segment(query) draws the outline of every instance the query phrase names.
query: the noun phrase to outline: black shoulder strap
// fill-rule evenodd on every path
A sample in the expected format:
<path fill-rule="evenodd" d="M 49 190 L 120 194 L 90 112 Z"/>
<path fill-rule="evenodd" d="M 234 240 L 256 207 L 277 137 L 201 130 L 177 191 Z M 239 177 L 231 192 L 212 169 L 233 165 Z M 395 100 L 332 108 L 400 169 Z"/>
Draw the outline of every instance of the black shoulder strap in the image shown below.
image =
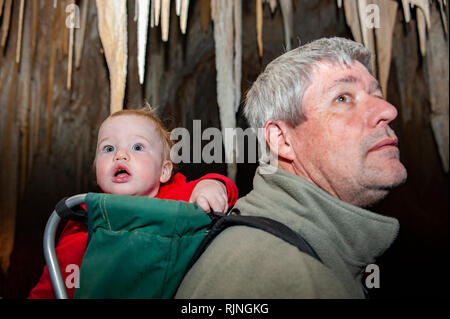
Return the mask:
<path fill-rule="evenodd" d="M 277 237 L 298 248 L 300 251 L 309 255 L 321 262 L 321 260 L 314 250 L 304 238 L 285 225 L 269 218 L 254 216 L 230 215 L 212 213 L 209 214 L 213 221 L 207 235 L 202 242 L 196 251 L 187 269 L 188 271 L 207 248 L 217 235 L 225 229 L 232 226 L 247 226 L 256 228 L 267 232 Z M 232 210 L 236 212 L 236 209 Z"/>

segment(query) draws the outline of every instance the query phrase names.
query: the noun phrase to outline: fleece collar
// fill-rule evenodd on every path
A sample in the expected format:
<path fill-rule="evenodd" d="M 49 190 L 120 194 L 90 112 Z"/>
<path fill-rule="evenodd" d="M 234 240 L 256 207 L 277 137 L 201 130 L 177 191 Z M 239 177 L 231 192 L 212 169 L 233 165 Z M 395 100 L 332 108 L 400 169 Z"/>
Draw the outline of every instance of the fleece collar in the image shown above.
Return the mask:
<path fill-rule="evenodd" d="M 259 166 L 253 181 L 254 189 L 246 196 L 239 200 L 236 205 L 243 215 L 253 215 L 269 217 L 285 224 L 301 235 L 310 243 L 324 263 L 335 272 L 350 292 L 355 292 L 358 296 L 362 291 L 360 285 L 361 276 L 367 265 L 375 262 L 376 258 L 383 254 L 396 238 L 399 230 L 399 224 L 397 220 L 391 217 L 380 215 L 342 201 L 332 196 L 314 184 L 300 177 L 280 169 L 267 170 L 267 166 Z M 263 172 L 270 171 L 269 175 Z"/>

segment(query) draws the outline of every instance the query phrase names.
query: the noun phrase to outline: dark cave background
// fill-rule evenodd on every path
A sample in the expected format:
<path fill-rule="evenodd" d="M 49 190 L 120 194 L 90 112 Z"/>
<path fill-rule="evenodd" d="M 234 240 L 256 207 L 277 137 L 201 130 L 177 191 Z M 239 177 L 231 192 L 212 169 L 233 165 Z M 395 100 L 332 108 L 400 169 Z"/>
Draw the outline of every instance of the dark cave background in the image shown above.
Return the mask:
<path fill-rule="evenodd" d="M 430 95 L 424 70 L 424 61 L 419 51 L 415 19 L 406 25 L 399 6 L 394 34 L 391 69 L 387 99 L 398 108 L 399 116 L 392 125 L 398 135 L 402 161 L 408 170 L 408 181 L 371 210 L 399 219 L 401 227 L 399 235 L 393 246 L 377 262 L 381 272 L 381 288 L 369 292 L 373 298 L 448 297 L 449 241 L 449 174 L 444 172 L 430 123 Z M 65 89 L 66 63 L 60 62 L 56 64 L 54 84 L 51 143 L 46 143 L 45 116 L 40 117 L 39 143 L 24 191 L 18 199 L 14 247 L 8 272 L 0 275 L 0 298 L 26 298 L 30 290 L 38 281 L 44 266 L 42 239 L 45 224 L 56 203 L 63 197 L 97 190 L 92 167 L 98 126 L 109 113 L 109 82 L 107 65 L 101 52 L 101 45 L 98 35 L 95 3 L 91 0 L 81 68 L 74 70 L 71 91 Z M 125 108 L 136 108 L 142 105 L 144 99 L 159 107 L 160 116 L 169 128 L 186 127 L 192 133 L 193 120 L 201 120 L 202 128 L 220 127 L 216 94 L 216 76 L 212 22 L 205 34 L 200 26 L 199 1 L 190 1 L 187 35 L 182 35 L 173 8 L 170 29 L 170 40 L 166 43 L 160 42 L 160 28 L 149 29 L 146 81 L 142 87 L 138 82 L 136 50 L 136 24 L 133 20 L 134 1 L 128 0 L 129 22 L 128 36 L 129 58 Z M 241 108 L 245 93 L 265 66 L 284 51 L 283 24 L 279 8 L 273 15 L 265 5 L 263 34 L 264 54 L 260 59 L 257 53 L 254 1 L 243 1 L 242 74 L 242 89 Z M 295 36 L 297 44 L 328 36 L 352 37 L 350 30 L 346 25 L 344 11 L 336 7 L 336 1 L 297 0 L 295 4 Z M 41 2 L 38 52 L 42 52 L 33 66 L 33 89 L 37 90 L 46 80 L 53 17 L 51 1 Z M 226 164 L 193 164 L 180 164 L 179 169 L 190 180 L 212 171 L 226 175 Z M 238 164 L 237 186 L 242 197 L 251 190 L 256 163 Z M 10 79 L 14 50 L 11 45 L 0 59 L 0 78 Z M 47 101 L 44 94 L 35 94 L 43 115 Z M 18 15 L 15 9 L 9 42 L 14 40 Z M 237 125 L 245 130 L 247 124 L 240 111 L 237 116 Z M 10 160 L 18 159 L 18 146 L 10 148 Z M 7 105 L 7 90 L 0 91 L 0 104 Z M 0 118 L 4 118 L 6 112 L 2 106 Z M 0 129 L 4 126 L 4 121 L 0 119 Z"/>

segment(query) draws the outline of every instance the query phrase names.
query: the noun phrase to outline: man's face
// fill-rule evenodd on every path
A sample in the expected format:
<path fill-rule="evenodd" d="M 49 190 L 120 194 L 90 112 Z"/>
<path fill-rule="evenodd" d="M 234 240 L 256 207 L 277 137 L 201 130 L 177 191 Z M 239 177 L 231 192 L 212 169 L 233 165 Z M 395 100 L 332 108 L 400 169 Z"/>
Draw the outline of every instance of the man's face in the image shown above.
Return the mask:
<path fill-rule="evenodd" d="M 399 150 L 397 146 L 397 137 L 388 124 L 397 117 L 396 108 L 383 99 L 381 90 L 376 80 L 361 63 L 354 61 L 350 67 L 324 62 L 316 65 L 312 74 L 311 83 L 305 92 L 303 99 L 303 109 L 306 120 L 291 129 L 291 141 L 295 155 L 293 163 L 301 174 L 337 198 L 358 206 L 370 205 L 386 196 L 389 190 L 405 181 L 407 175 L 405 167 L 399 162 Z"/>
<path fill-rule="evenodd" d="M 130 115 L 122 115 L 115 117 L 111 117 L 104 122 L 99 130 L 95 163 L 96 167 L 97 184 L 99 185 L 103 192 L 112 194 L 144 196 L 154 197 L 158 191 L 162 176 L 164 162 L 163 157 L 163 144 L 151 121 L 142 116 Z"/>

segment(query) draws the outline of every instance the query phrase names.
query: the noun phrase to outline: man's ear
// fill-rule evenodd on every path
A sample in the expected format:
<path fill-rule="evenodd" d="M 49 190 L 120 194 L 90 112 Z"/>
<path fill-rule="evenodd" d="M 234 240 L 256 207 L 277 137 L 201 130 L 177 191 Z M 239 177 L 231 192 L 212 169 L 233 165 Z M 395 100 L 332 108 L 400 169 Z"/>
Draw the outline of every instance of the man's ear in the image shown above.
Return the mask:
<path fill-rule="evenodd" d="M 165 160 L 163 164 L 161 174 L 160 181 L 161 183 L 165 183 L 169 181 L 170 180 L 173 168 L 173 164 L 171 161 L 167 160 Z"/>
<path fill-rule="evenodd" d="M 266 142 L 270 149 L 271 153 L 276 156 L 280 159 L 290 161 L 294 160 L 294 153 L 288 137 L 289 131 L 286 123 L 282 121 L 269 120 L 265 123 L 264 130 L 265 138 Z"/>

